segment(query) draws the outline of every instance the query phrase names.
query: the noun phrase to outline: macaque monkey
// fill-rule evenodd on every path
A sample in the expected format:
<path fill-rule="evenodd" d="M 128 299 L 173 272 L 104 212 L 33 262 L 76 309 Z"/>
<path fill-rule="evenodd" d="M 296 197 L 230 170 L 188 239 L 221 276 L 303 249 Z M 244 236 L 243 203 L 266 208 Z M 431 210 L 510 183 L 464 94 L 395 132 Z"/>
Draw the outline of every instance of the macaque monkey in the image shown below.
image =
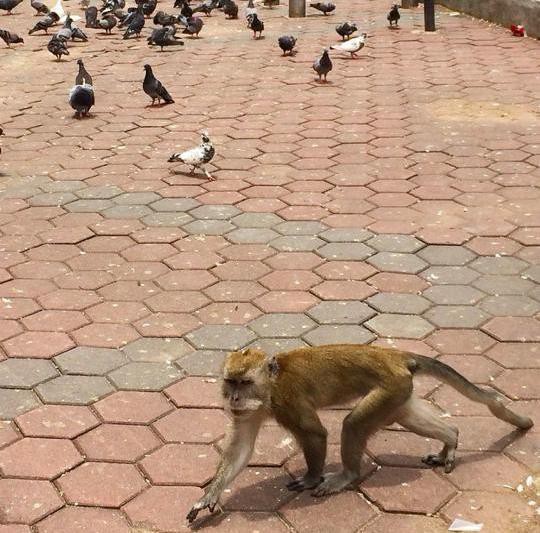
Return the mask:
<path fill-rule="evenodd" d="M 202 509 L 213 511 L 221 494 L 249 462 L 258 432 L 265 418 L 272 416 L 295 437 L 303 451 L 307 467 L 304 476 L 290 482 L 287 487 L 295 492 L 311 489 L 316 497 L 341 491 L 359 479 L 361 457 L 369 436 L 383 426 L 395 422 L 420 435 L 440 440 L 444 445 L 440 453 L 426 456 L 423 461 L 429 465 L 442 466 L 447 473 L 453 470 L 459 430 L 444 422 L 432 404 L 413 395 L 413 375 L 430 375 L 449 385 L 471 400 L 486 405 L 493 415 L 521 429 L 529 429 L 533 424 L 532 419 L 514 413 L 503 404 L 503 399 L 496 391 L 479 388 L 446 364 L 428 357 L 397 350 L 367 345 L 350 344 L 300 348 L 268 358 L 263 351 L 251 349 L 229 353 L 224 364 L 222 392 L 226 410 L 232 419 L 232 426 L 215 476 L 200 500 L 195 503 L 186 518 L 191 523 Z M 327 445 L 327 433 L 317 414 L 317 409 L 348 402 L 362 395 L 362 398 L 345 418 L 342 427 L 341 447 L 342 471 L 323 475 Z"/>

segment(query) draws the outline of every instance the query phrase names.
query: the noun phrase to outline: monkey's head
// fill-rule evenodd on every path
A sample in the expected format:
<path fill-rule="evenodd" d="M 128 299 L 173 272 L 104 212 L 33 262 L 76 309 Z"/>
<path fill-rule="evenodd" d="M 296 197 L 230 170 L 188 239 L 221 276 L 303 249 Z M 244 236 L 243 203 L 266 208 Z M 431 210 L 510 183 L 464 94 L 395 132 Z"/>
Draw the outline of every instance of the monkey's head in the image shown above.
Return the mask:
<path fill-rule="evenodd" d="M 236 417 L 250 416 L 261 409 L 269 407 L 270 399 L 270 381 L 277 372 L 277 365 L 274 358 L 269 359 L 264 352 L 254 349 L 244 349 L 246 350 L 232 352 L 228 355 L 224 363 L 222 392 L 225 403 L 225 409 Z"/>

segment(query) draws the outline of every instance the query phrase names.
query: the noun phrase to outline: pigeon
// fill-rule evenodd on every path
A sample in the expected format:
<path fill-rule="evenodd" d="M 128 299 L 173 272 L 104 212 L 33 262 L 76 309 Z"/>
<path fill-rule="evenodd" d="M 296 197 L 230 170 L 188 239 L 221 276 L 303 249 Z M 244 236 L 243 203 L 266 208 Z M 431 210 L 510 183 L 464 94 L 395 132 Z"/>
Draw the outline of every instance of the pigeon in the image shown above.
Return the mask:
<path fill-rule="evenodd" d="M 347 21 L 335 27 L 337 33 L 341 36 L 343 40 L 348 39 L 352 34 L 358 30 L 356 23 Z"/>
<path fill-rule="evenodd" d="M 278 44 L 282 51 L 284 56 L 288 53 L 292 56 L 294 47 L 296 44 L 296 38 L 290 35 L 284 35 L 278 38 Z"/>
<path fill-rule="evenodd" d="M 330 46 L 330 49 L 335 50 L 346 52 L 351 54 L 351 58 L 357 58 L 356 53 L 364 47 L 367 36 L 367 33 L 363 33 L 357 37 L 349 39 L 348 41 L 343 42 L 336 45 Z"/>
<path fill-rule="evenodd" d="M 24 40 L 19 36 L 18 35 L 7 30 L 0 29 L 0 39 L 1 39 L 6 43 L 7 47 L 11 47 L 11 44 L 24 43 Z"/>
<path fill-rule="evenodd" d="M 44 3 L 39 0 L 31 0 L 31 7 L 36 10 L 35 16 L 37 16 L 41 14 L 48 14 L 50 10 L 49 9 Z"/>
<path fill-rule="evenodd" d="M 158 11 L 154 16 L 153 19 L 153 23 L 157 25 L 164 26 L 170 26 L 174 25 L 177 21 L 176 16 L 172 15 L 169 15 L 162 11 Z"/>
<path fill-rule="evenodd" d="M 117 24 L 117 20 L 113 12 L 107 12 L 103 14 L 101 19 L 97 23 L 99 28 L 104 29 L 106 34 L 111 34 L 112 30 Z"/>
<path fill-rule="evenodd" d="M 389 27 L 398 27 L 398 22 L 400 18 L 399 8 L 397 4 L 394 4 L 391 9 L 387 16 L 387 20 L 389 21 Z"/>
<path fill-rule="evenodd" d="M 244 13 L 244 14 L 247 19 L 250 15 L 257 14 L 257 10 L 254 4 L 253 0 L 248 0 L 248 2 L 245 8 Z"/>
<path fill-rule="evenodd" d="M 28 33 L 31 35 L 37 31 L 44 30 L 48 34 L 48 29 L 59 21 L 60 17 L 56 12 L 51 11 L 48 15 L 38 21 L 32 29 L 30 29 Z"/>
<path fill-rule="evenodd" d="M 71 38 L 74 42 L 77 39 L 81 41 L 86 42 L 88 41 L 88 38 L 86 34 L 81 29 L 76 26 L 73 26 L 73 20 L 69 16 L 68 14 L 68 18 L 66 20 L 66 24 L 69 24 L 69 28 L 71 31 Z"/>
<path fill-rule="evenodd" d="M 137 5 L 141 4 L 142 6 L 142 11 L 145 16 L 146 17 L 150 17 L 151 15 L 155 10 L 157 6 L 157 0 L 136 0 Z"/>
<path fill-rule="evenodd" d="M 188 18 L 193 16 L 193 9 L 191 8 L 186 0 L 182 0 L 178 1 L 174 3 L 174 7 L 181 7 L 181 10 L 180 14 L 186 18 Z"/>
<path fill-rule="evenodd" d="M 312 3 L 308 4 L 313 8 L 322 12 L 325 16 L 329 13 L 335 10 L 336 7 L 334 3 L 328 2 L 318 2 L 316 3 Z"/>
<path fill-rule="evenodd" d="M 79 71 L 76 78 L 74 87 L 70 90 L 69 97 L 69 102 L 71 106 L 75 111 L 75 118 L 81 118 L 88 115 L 89 109 L 95 104 L 94 91 L 92 84 L 92 79 L 84 67 L 83 61 L 79 59 L 77 62 L 79 66 Z"/>
<path fill-rule="evenodd" d="M 215 180 L 206 169 L 204 165 L 211 161 L 215 154 L 215 150 L 206 131 L 201 134 L 202 143 L 199 146 L 181 153 L 174 153 L 169 157 L 168 162 L 182 162 L 192 167 L 190 173 L 193 174 L 196 169 L 202 169 L 208 179 Z"/>
<path fill-rule="evenodd" d="M 8 15 L 12 15 L 12 10 L 20 4 L 23 0 L 0 0 L 0 10 L 8 11 L 7 12 Z"/>
<path fill-rule="evenodd" d="M 277 5 L 279 5 L 279 0 L 263 0 L 263 5 L 266 7 L 270 8 L 270 9 Z"/>
<path fill-rule="evenodd" d="M 158 105 L 162 99 L 165 104 L 169 104 L 174 103 L 174 101 L 168 92 L 158 79 L 154 76 L 151 65 L 145 64 L 144 68 L 146 72 L 145 77 L 143 81 L 143 89 L 146 94 L 152 98 L 152 106 L 157 98 Z"/>
<path fill-rule="evenodd" d="M 68 15 L 63 26 L 57 33 L 56 36 L 60 38 L 64 38 L 67 42 L 68 41 L 72 38 L 73 33 L 72 26 L 72 20 L 68 13 Z"/>
<path fill-rule="evenodd" d="M 96 6 L 90 6 L 86 8 L 85 13 L 85 27 L 88 28 L 97 28 L 98 26 L 98 21 L 97 19 L 98 15 L 98 11 Z"/>
<path fill-rule="evenodd" d="M 142 5 L 141 3 L 133 13 L 129 19 L 126 30 L 123 36 L 124 40 L 129 38 L 132 35 L 136 35 L 138 38 L 145 24 L 145 19 L 144 15 L 142 11 Z"/>
<path fill-rule="evenodd" d="M 4 132 L 2 128 L 0 126 L 0 136 L 3 136 L 4 134 Z M 0 155 L 1 153 L 1 146 L 0 148 Z"/>
<path fill-rule="evenodd" d="M 184 45 L 184 42 L 180 38 L 175 37 L 176 29 L 174 26 L 165 26 L 161 28 L 154 28 L 151 35 L 147 40 L 149 46 L 154 44 L 160 46 L 162 52 L 163 51 L 163 47 L 167 46 Z"/>
<path fill-rule="evenodd" d="M 248 26 L 253 32 L 253 38 L 257 39 L 262 37 L 262 32 L 264 29 L 264 23 L 258 18 L 257 14 L 253 14 L 248 16 Z M 256 33 L 259 33 L 259 36 L 257 37 Z"/>
<path fill-rule="evenodd" d="M 313 68 L 317 73 L 319 77 L 319 81 L 323 82 L 322 77 L 324 77 L 324 82 L 328 81 L 326 78 L 328 73 L 332 70 L 333 66 L 330 58 L 328 54 L 328 49 L 324 49 L 324 50 L 320 58 L 316 59 L 313 64 Z"/>
<path fill-rule="evenodd" d="M 52 37 L 47 46 L 48 51 L 56 57 L 59 62 L 61 59 L 62 55 L 69 55 L 69 52 L 67 48 L 67 42 L 65 38 L 62 38 L 55 35 Z"/>
<path fill-rule="evenodd" d="M 204 15 L 210 16 L 212 11 L 213 10 L 217 8 L 217 1 L 215 0 L 203 0 L 203 2 L 197 6 L 195 6 L 192 10 L 193 14 L 200 12 L 206 14 Z"/>
<path fill-rule="evenodd" d="M 202 18 L 194 16 L 186 18 L 179 14 L 178 19 L 177 19 L 179 23 L 183 24 L 185 27 L 182 33 L 198 37 L 201 30 L 204 24 Z"/>
<path fill-rule="evenodd" d="M 232 0 L 220 0 L 220 5 L 222 9 L 224 14 L 230 19 L 238 19 L 238 13 L 239 9 L 237 4 Z"/>

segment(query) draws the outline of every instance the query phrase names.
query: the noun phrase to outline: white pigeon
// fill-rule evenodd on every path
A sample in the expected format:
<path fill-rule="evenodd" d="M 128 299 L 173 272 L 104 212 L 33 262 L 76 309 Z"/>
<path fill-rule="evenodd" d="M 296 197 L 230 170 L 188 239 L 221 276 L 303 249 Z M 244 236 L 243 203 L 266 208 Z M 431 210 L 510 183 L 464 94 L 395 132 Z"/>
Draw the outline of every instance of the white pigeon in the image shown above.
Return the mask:
<path fill-rule="evenodd" d="M 62 0 L 57 0 L 55 4 L 51 9 L 50 11 L 55 13 L 58 14 L 59 18 L 59 23 L 65 23 L 66 20 L 68 15 L 65 11 L 62 2 Z M 74 23 L 81 20 L 81 16 L 73 15 L 70 17 Z"/>
<path fill-rule="evenodd" d="M 346 52 L 351 54 L 351 58 L 357 58 L 356 53 L 364 47 L 367 37 L 367 33 L 363 33 L 358 36 L 350 39 L 344 42 L 334 45 L 330 46 L 330 49 L 335 50 Z"/>
<path fill-rule="evenodd" d="M 202 141 L 200 145 L 181 153 L 173 153 L 168 160 L 168 162 L 182 162 L 192 167 L 190 174 L 193 174 L 196 168 L 198 169 L 202 169 L 208 179 L 215 180 L 215 178 L 210 175 L 204 165 L 210 162 L 215 155 L 215 151 L 207 132 L 202 132 L 201 137 Z"/>

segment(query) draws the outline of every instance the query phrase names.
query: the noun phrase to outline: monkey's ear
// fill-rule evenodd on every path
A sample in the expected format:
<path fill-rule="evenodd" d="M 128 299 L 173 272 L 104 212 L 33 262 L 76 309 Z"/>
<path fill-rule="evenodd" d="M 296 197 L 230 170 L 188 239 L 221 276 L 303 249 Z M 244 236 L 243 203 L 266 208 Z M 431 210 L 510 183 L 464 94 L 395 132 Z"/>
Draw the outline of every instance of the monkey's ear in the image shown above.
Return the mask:
<path fill-rule="evenodd" d="M 275 357 L 271 357 L 268 362 L 268 368 L 270 376 L 274 377 L 275 376 L 279 373 L 279 364 L 276 358 Z"/>
<path fill-rule="evenodd" d="M 240 351 L 240 352 L 242 356 L 244 356 L 248 355 L 249 351 L 249 348 L 246 348 Z"/>

